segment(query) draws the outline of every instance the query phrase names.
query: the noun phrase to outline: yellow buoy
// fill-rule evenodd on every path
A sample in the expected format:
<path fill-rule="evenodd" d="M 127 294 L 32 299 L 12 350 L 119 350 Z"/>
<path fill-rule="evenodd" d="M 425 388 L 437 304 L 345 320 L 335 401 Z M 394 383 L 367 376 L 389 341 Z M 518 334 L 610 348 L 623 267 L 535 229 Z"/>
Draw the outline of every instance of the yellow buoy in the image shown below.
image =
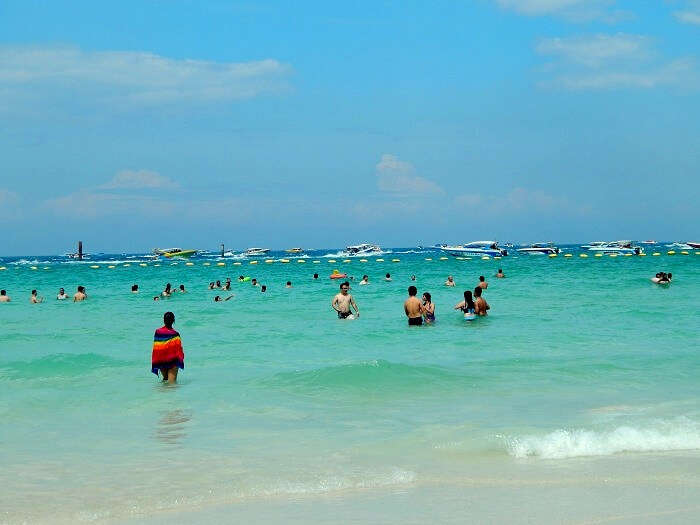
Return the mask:
<path fill-rule="evenodd" d="M 48 270 L 51 268 L 47 266 L 48 267 L 43 267 L 44 270 Z"/>
<path fill-rule="evenodd" d="M 210 263 L 209 262 L 205 262 L 204 261 L 203 266 L 210 266 Z"/>
<path fill-rule="evenodd" d="M 217 266 L 225 266 L 225 263 L 223 262 L 219 262 L 218 261 Z"/>
<path fill-rule="evenodd" d="M 568 258 L 572 257 L 572 254 L 568 253 L 566 254 L 564 254 L 565 259 L 566 258 Z"/>
<path fill-rule="evenodd" d="M 158 264 L 154 264 L 155 267 L 159 267 L 162 265 Z"/>
<path fill-rule="evenodd" d="M 681 254 L 684 255 L 688 255 L 689 253 L 690 252 L 683 250 L 685 251 L 681 251 Z"/>
<path fill-rule="evenodd" d="M 582 254 L 579 254 L 579 257 L 583 258 L 587 258 L 588 256 L 588 255 L 584 253 L 580 253 Z"/>
<path fill-rule="evenodd" d="M 185 265 L 188 266 L 194 266 L 194 263 L 190 262 L 186 262 Z"/>
<path fill-rule="evenodd" d="M 629 253 L 624 254 L 625 257 L 631 257 L 635 254 Z"/>
<path fill-rule="evenodd" d="M 432 258 L 425 258 L 425 261 L 432 261 Z"/>
<path fill-rule="evenodd" d="M 494 256 L 493 258 L 497 260 L 499 260 L 503 257 L 499 256 Z"/>
<path fill-rule="evenodd" d="M 603 257 L 603 254 L 601 253 L 597 253 L 596 252 L 595 257 Z"/>
<path fill-rule="evenodd" d="M 318 264 L 322 261 L 318 260 L 313 260 L 312 262 L 315 264 Z"/>
<path fill-rule="evenodd" d="M 171 265 L 174 266 L 180 264 L 177 262 L 172 262 Z"/>
<path fill-rule="evenodd" d="M 130 263 L 126 263 L 122 265 L 124 266 L 122 267 L 130 267 Z"/>
<path fill-rule="evenodd" d="M 140 263 L 139 266 L 144 267 L 148 266 L 147 265 L 146 263 Z"/>
<path fill-rule="evenodd" d="M 91 265 L 90 268 L 97 269 L 101 268 L 100 267 L 99 265 Z M 33 269 L 36 269 L 36 267 L 33 267 Z"/>
<path fill-rule="evenodd" d="M 358 261 L 364 263 L 368 262 L 367 259 L 361 259 Z"/>
<path fill-rule="evenodd" d="M 447 257 L 442 256 L 444 257 L 440 257 L 440 260 L 449 260 L 449 258 Z"/>
<path fill-rule="evenodd" d="M 1 268 L 0 266 L 0 271 L 6 270 L 6 267 L 2 266 Z"/>
<path fill-rule="evenodd" d="M 456 256 L 455 259 L 458 260 L 464 260 L 464 258 L 460 256 Z"/>
<path fill-rule="evenodd" d="M 274 259 L 266 259 L 265 262 L 266 264 L 270 264 L 274 263 Z"/>
<path fill-rule="evenodd" d="M 658 256 L 662 255 L 658 252 L 654 252 L 653 254 L 652 252 L 652 256 Z"/>
<path fill-rule="evenodd" d="M 642 257 L 647 255 L 646 253 L 642 252 L 638 254 L 638 255 Z"/>
<path fill-rule="evenodd" d="M 280 259 L 280 262 L 285 264 L 290 262 L 290 260 L 288 259 Z"/>
<path fill-rule="evenodd" d="M 31 266 L 30 269 L 35 270 L 39 269 L 35 266 Z M 93 266 L 91 267 L 95 267 L 97 266 Z"/>
<path fill-rule="evenodd" d="M 695 253 L 696 255 L 700 255 L 700 251 L 696 251 Z"/>
<path fill-rule="evenodd" d="M 675 255 L 676 252 L 673 250 L 671 250 L 666 253 L 669 255 Z"/>
<path fill-rule="evenodd" d="M 469 257 L 465 257 L 464 259 L 466 260 L 470 260 L 473 258 Z"/>
<path fill-rule="evenodd" d="M 612 253 L 608 255 L 611 257 L 616 257 L 619 255 L 615 253 Z"/>
<path fill-rule="evenodd" d="M 395 263 L 400 262 L 400 259 L 396 258 L 391 260 Z"/>
<path fill-rule="evenodd" d="M 328 262 L 331 263 L 336 263 L 336 260 L 334 259 L 329 259 Z"/>
<path fill-rule="evenodd" d="M 251 265 L 255 265 L 258 264 L 258 261 L 256 260 L 252 260 L 248 263 Z"/>
<path fill-rule="evenodd" d="M 483 260 L 488 260 L 491 258 L 487 255 L 485 255 L 480 258 Z"/>
<path fill-rule="evenodd" d="M 297 262 L 300 263 L 304 263 L 307 262 L 303 259 L 298 259 Z"/>
<path fill-rule="evenodd" d="M 378 258 L 377 257 L 376 262 L 384 262 L 384 259 L 382 258 Z"/>
<path fill-rule="evenodd" d="M 550 253 L 552 254 L 547 255 L 551 258 L 557 257 L 558 254 L 554 253 Z"/>
<path fill-rule="evenodd" d="M 346 263 L 348 263 L 353 262 L 349 259 L 345 259 L 341 262 Z"/>
<path fill-rule="evenodd" d="M 241 266 L 242 264 L 241 262 L 237 261 L 238 262 L 234 262 L 233 265 L 236 266 Z"/>
<path fill-rule="evenodd" d="M 115 267 L 115 265 L 108 265 L 109 270 L 110 269 L 114 269 Z"/>

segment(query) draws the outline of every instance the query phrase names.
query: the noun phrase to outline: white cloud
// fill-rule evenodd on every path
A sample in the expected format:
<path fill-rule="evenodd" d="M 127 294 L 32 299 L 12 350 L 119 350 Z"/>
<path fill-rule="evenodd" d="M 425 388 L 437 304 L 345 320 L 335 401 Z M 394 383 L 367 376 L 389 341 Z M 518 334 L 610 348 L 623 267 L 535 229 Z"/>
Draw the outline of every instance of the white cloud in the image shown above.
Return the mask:
<path fill-rule="evenodd" d="M 682 23 L 694 25 L 700 25 L 700 0 L 692 0 L 687 3 L 687 7 L 683 10 L 675 11 L 673 14 L 677 20 L 678 20 Z"/>
<path fill-rule="evenodd" d="M 379 162 L 376 166 L 377 186 L 379 190 L 390 193 L 399 194 L 441 194 L 445 192 L 438 184 L 425 178 L 415 175 L 415 170 L 412 164 L 408 162 L 400 160 L 397 156 L 389 154 L 383 154 Z"/>
<path fill-rule="evenodd" d="M 616 60 L 642 60 L 650 57 L 650 38 L 643 36 L 618 33 L 614 35 L 599 34 L 591 36 L 564 38 L 555 38 L 541 39 L 535 50 L 542 55 L 553 55 L 589 67 L 597 67 Z"/>
<path fill-rule="evenodd" d="M 138 106 L 155 106 L 172 103 L 229 101 L 254 97 L 258 95 L 284 89 L 291 67 L 272 59 L 247 62 L 216 62 L 201 60 L 169 58 L 146 52 L 130 51 L 86 51 L 72 47 L 24 47 L 0 46 L 0 90 L 5 98 L 5 107 L 11 107 L 6 97 L 27 103 L 31 100 L 78 94 L 97 104 L 115 104 L 121 107 Z"/>
<path fill-rule="evenodd" d="M 667 86 L 689 89 L 697 89 L 700 85 L 700 77 L 694 59 L 682 58 L 666 61 L 662 60 L 655 51 L 649 38 L 641 35 L 618 34 L 612 35 L 597 35 L 544 39 L 537 44 L 536 49 L 539 54 L 554 58 L 541 71 L 547 76 L 540 84 L 574 90 L 589 90 L 635 88 L 648 89 Z"/>
<path fill-rule="evenodd" d="M 135 171 L 125 170 L 119 172 L 108 182 L 100 186 L 101 189 L 133 189 L 156 188 L 175 188 L 179 185 L 170 179 L 156 172 L 147 170 L 141 170 Z"/>
<path fill-rule="evenodd" d="M 586 22 L 594 20 L 600 20 L 604 22 L 613 23 L 631 16 L 628 12 L 613 9 L 616 4 L 616 0 L 494 0 L 501 8 L 509 10 L 528 16 L 557 16 L 565 18 L 573 22 Z"/>

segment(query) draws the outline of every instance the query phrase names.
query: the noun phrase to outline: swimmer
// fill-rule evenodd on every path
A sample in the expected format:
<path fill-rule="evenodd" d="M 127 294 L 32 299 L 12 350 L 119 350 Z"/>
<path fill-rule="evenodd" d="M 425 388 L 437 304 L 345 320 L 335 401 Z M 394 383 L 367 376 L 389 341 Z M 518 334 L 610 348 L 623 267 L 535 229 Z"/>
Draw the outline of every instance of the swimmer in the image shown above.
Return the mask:
<path fill-rule="evenodd" d="M 386 282 L 391 282 L 392 280 L 390 274 L 391 273 L 386 273 L 384 280 Z"/>
<path fill-rule="evenodd" d="M 483 289 L 479 286 L 477 286 L 474 291 L 474 302 L 475 314 L 479 316 L 487 316 L 487 311 L 491 308 L 482 296 L 482 291 Z"/>
<path fill-rule="evenodd" d="M 317 280 L 319 277 L 318 273 L 314 273 L 313 278 L 315 280 Z"/>
<path fill-rule="evenodd" d="M 43 302 L 43 297 L 38 299 L 37 294 L 37 290 L 32 290 L 31 293 L 30 299 L 30 303 L 34 304 L 38 304 L 42 302 Z"/>
<path fill-rule="evenodd" d="M 76 302 L 84 301 L 87 297 L 84 286 L 78 286 L 77 291 L 74 295 L 73 297 L 73 301 Z"/>
<path fill-rule="evenodd" d="M 209 285 L 209 290 L 213 290 L 215 288 L 215 284 L 214 282 L 210 282 Z"/>
<path fill-rule="evenodd" d="M 447 279 L 444 284 L 445 286 L 452 287 L 456 286 L 456 284 L 453 278 L 453 276 L 449 275 L 447 278 Z"/>
<path fill-rule="evenodd" d="M 167 283 L 165 288 L 164 291 L 160 294 L 164 297 L 170 297 L 172 294 L 171 283 Z"/>
<path fill-rule="evenodd" d="M 422 297 L 422 311 L 424 318 L 426 324 L 431 324 L 435 322 L 435 306 L 431 300 L 431 293 L 425 292 Z"/>
<path fill-rule="evenodd" d="M 244 282 L 244 276 L 242 275 L 240 275 L 238 279 L 238 282 Z"/>
<path fill-rule="evenodd" d="M 253 278 L 251 281 L 252 286 L 258 286 L 258 284 L 257 279 Z"/>
<path fill-rule="evenodd" d="M 180 286 L 179 284 L 179 293 L 186 293 L 185 287 L 182 283 Z"/>
<path fill-rule="evenodd" d="M 672 278 L 672 274 L 668 274 L 664 272 L 658 272 L 655 277 L 651 279 L 653 283 L 660 284 L 670 284 Z"/>
<path fill-rule="evenodd" d="M 138 284 L 134 284 L 133 286 L 132 284 L 131 291 L 133 293 L 139 293 Z"/>
<path fill-rule="evenodd" d="M 60 288 L 58 294 L 56 298 L 58 300 L 65 300 L 69 298 L 69 297 L 65 292 L 64 288 Z"/>
<path fill-rule="evenodd" d="M 266 285 L 262 285 L 261 288 L 261 292 L 264 293 L 266 292 L 267 288 L 267 286 Z"/>
<path fill-rule="evenodd" d="M 340 293 L 336 294 L 332 300 L 331 306 L 336 312 L 339 319 L 353 319 L 359 317 L 359 309 L 352 295 L 348 294 L 350 286 L 349 282 L 346 281 L 340 284 Z M 352 314 L 351 308 L 355 309 L 355 315 Z"/>
<path fill-rule="evenodd" d="M 417 288 L 412 285 L 408 287 L 408 294 L 409 296 L 404 303 L 404 310 L 407 317 L 409 326 L 419 326 L 423 324 L 422 309 L 421 301 L 416 298 Z"/>
<path fill-rule="evenodd" d="M 472 297 L 472 291 L 468 290 L 464 292 L 464 300 L 457 304 L 454 308 L 455 310 L 459 309 L 463 312 L 465 320 L 472 320 L 476 317 L 475 308 L 475 304 Z"/>
<path fill-rule="evenodd" d="M 172 328 L 175 321 L 175 315 L 171 312 L 164 313 L 164 326 L 155 331 L 152 353 L 152 372 L 157 375 L 160 372 L 163 381 L 172 384 L 176 382 L 178 373 L 178 369 L 184 369 L 184 353 L 181 342 L 180 334 Z"/>
<path fill-rule="evenodd" d="M 479 276 L 479 280 L 478 287 L 484 290 L 487 289 L 488 285 L 489 284 L 485 281 L 485 277 L 482 275 L 483 276 Z"/>
<path fill-rule="evenodd" d="M 232 294 L 224 298 L 218 295 L 213 298 L 214 302 L 222 302 L 227 301 L 234 297 L 234 294 Z"/>
<path fill-rule="evenodd" d="M 154 296 L 153 299 L 153 301 L 159 301 L 160 299 L 160 297 L 158 296 Z"/>
<path fill-rule="evenodd" d="M 285 287 L 286 288 L 292 288 L 292 284 L 291 281 L 287 281 Z"/>
<path fill-rule="evenodd" d="M 223 290 L 229 291 L 231 288 L 231 279 L 227 277 L 226 280 L 226 281 L 223 287 Z"/>
<path fill-rule="evenodd" d="M 11 300 L 10 296 L 7 295 L 6 290 L 2 289 L 4 290 L 0 290 L 0 302 L 5 303 L 11 302 Z"/>
<path fill-rule="evenodd" d="M 368 275 L 363 275 L 362 279 L 359 283 L 359 285 L 367 285 L 369 284 Z"/>
<path fill-rule="evenodd" d="M 219 280 L 217 280 L 215 286 L 216 289 L 220 289 L 222 288 L 221 281 Z"/>
<path fill-rule="evenodd" d="M 414 275 L 412 275 L 410 279 L 412 281 L 416 281 L 416 276 Z"/>
<path fill-rule="evenodd" d="M 499 268 L 497 273 L 495 275 L 496 278 L 505 278 L 505 274 L 503 273 L 502 269 Z"/>

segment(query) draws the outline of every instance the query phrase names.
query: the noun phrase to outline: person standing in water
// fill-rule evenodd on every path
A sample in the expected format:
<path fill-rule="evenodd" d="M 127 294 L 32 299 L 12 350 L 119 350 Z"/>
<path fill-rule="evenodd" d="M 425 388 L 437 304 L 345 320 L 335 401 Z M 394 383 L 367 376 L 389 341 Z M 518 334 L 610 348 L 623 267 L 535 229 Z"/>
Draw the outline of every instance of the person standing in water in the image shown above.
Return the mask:
<path fill-rule="evenodd" d="M 359 283 L 359 285 L 365 285 L 369 284 L 369 279 L 367 274 L 363 275 L 362 279 Z"/>
<path fill-rule="evenodd" d="M 421 302 L 416 296 L 417 292 L 416 286 L 408 286 L 408 294 L 409 296 L 404 303 L 404 310 L 407 317 L 409 326 L 419 326 L 423 324 L 423 316 L 422 318 L 423 308 Z"/>
<path fill-rule="evenodd" d="M 454 287 L 456 284 L 452 276 L 450 274 L 447 278 L 447 279 L 444 284 L 446 286 L 450 287 Z"/>
<path fill-rule="evenodd" d="M 499 268 L 498 271 L 495 276 L 497 278 L 505 278 L 505 274 L 503 273 L 502 269 Z"/>
<path fill-rule="evenodd" d="M 42 302 L 43 302 L 43 297 L 38 299 L 37 294 L 37 290 L 32 290 L 30 298 L 30 303 L 33 304 L 38 304 Z"/>
<path fill-rule="evenodd" d="M 2 289 L 4 290 L 0 290 L 0 302 L 6 303 L 11 302 L 11 299 L 9 295 L 8 297 L 6 290 Z"/>
<path fill-rule="evenodd" d="M 474 291 L 474 296 L 475 300 L 474 302 L 476 315 L 481 316 L 487 316 L 487 311 L 491 308 L 482 296 L 482 287 L 477 286 Z"/>
<path fill-rule="evenodd" d="M 464 315 L 464 319 L 469 321 L 473 320 L 476 316 L 475 309 L 475 304 L 472 297 L 472 292 L 468 290 L 464 292 L 464 300 L 457 304 L 454 308 L 456 310 L 458 309 L 462 311 Z"/>
<path fill-rule="evenodd" d="M 347 281 L 340 284 L 340 293 L 336 294 L 332 300 L 331 306 L 336 312 L 339 319 L 353 319 L 360 316 L 359 309 L 352 295 L 348 294 L 350 286 L 349 282 Z M 355 315 L 352 314 L 351 308 L 355 309 Z"/>
<path fill-rule="evenodd" d="M 64 300 L 68 299 L 69 296 L 65 293 L 65 289 L 64 288 L 60 288 L 59 292 L 57 295 L 56 299 L 59 300 Z"/>
<path fill-rule="evenodd" d="M 76 302 L 84 301 L 87 297 L 84 286 L 78 286 L 77 291 L 74 295 L 73 297 L 73 301 Z"/>
<path fill-rule="evenodd" d="M 423 298 L 422 307 L 422 311 L 426 324 L 431 324 L 435 322 L 435 306 L 431 300 L 431 293 L 425 292 L 422 297 Z"/>
<path fill-rule="evenodd" d="M 152 373 L 158 375 L 160 371 L 163 381 L 172 384 L 176 383 L 178 373 L 178 369 L 184 369 L 184 352 L 182 347 L 180 335 L 173 327 L 175 320 L 175 315 L 171 312 L 166 312 L 163 317 L 164 321 L 164 326 L 155 330 L 152 354 Z"/>
<path fill-rule="evenodd" d="M 487 289 L 488 285 L 489 284 L 485 281 L 485 277 L 483 275 L 479 277 L 479 280 L 478 287 L 484 290 Z"/>

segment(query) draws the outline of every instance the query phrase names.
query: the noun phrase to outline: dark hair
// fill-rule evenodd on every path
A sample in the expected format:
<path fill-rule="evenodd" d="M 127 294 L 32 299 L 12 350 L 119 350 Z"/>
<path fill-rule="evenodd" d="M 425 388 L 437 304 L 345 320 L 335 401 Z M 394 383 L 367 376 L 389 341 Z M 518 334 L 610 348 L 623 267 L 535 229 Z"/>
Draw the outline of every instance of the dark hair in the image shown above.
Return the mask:
<path fill-rule="evenodd" d="M 184 290 L 184 284 L 180 284 L 179 288 L 182 290 Z"/>
<path fill-rule="evenodd" d="M 221 281 L 219 280 L 217 280 L 216 283 L 217 286 L 220 286 L 221 285 Z"/>
<path fill-rule="evenodd" d="M 218 295 L 216 295 L 213 300 L 215 301 L 213 302 L 219 302 L 221 299 L 222 298 Z"/>
<path fill-rule="evenodd" d="M 386 273 L 386 277 L 389 278 L 390 277 L 390 273 Z"/>
<path fill-rule="evenodd" d="M 500 267 L 498 270 L 498 273 L 502 273 L 502 269 Z"/>
<path fill-rule="evenodd" d="M 84 292 L 85 289 L 84 286 L 78 286 L 78 289 L 77 287 L 78 292 Z"/>
<path fill-rule="evenodd" d="M 366 275 L 363 275 L 363 280 L 366 279 L 368 279 L 368 275 L 364 274 Z"/>
<path fill-rule="evenodd" d="M 481 282 L 485 281 L 485 277 L 483 275 L 479 277 L 479 279 Z"/>
<path fill-rule="evenodd" d="M 262 285 L 261 288 L 261 292 L 265 292 L 267 288 L 266 285 Z"/>
<path fill-rule="evenodd" d="M 251 281 L 252 282 L 257 282 L 257 279 L 256 278 L 252 278 Z"/>
<path fill-rule="evenodd" d="M 4 290 L 0 290 L 0 295 L 6 295 L 6 290 L 2 289 Z"/>
<path fill-rule="evenodd" d="M 428 292 L 424 292 L 423 295 L 429 303 L 430 301 L 431 303 L 431 294 Z"/>
<path fill-rule="evenodd" d="M 244 277 L 243 275 L 239 275 L 239 279 L 241 280 L 245 278 Z"/>
<path fill-rule="evenodd" d="M 472 308 L 474 308 L 474 303 L 472 297 L 472 291 L 468 290 L 464 292 L 465 309 Z"/>
<path fill-rule="evenodd" d="M 417 293 L 417 288 L 414 286 L 409 286 L 408 288 L 408 292 L 409 296 L 415 296 Z"/>
<path fill-rule="evenodd" d="M 316 279 L 318 278 L 318 273 L 314 273 L 313 278 Z"/>
<path fill-rule="evenodd" d="M 340 286 L 341 290 L 343 286 L 347 286 L 348 288 L 350 287 L 350 283 L 347 281 L 345 281 L 340 284 Z"/>
<path fill-rule="evenodd" d="M 171 289 L 171 283 L 167 283 L 166 286 L 167 287 L 164 289 L 169 290 Z"/>
<path fill-rule="evenodd" d="M 132 291 L 134 291 L 138 290 L 138 286 L 139 285 L 136 284 L 132 285 L 131 290 Z"/>
<path fill-rule="evenodd" d="M 672 278 L 672 273 L 668 273 L 667 276 L 669 280 Z"/>
<path fill-rule="evenodd" d="M 291 285 L 291 281 L 287 281 L 286 284 L 287 285 Z"/>
<path fill-rule="evenodd" d="M 474 290 L 474 297 L 479 298 L 477 297 L 481 297 L 482 293 L 482 289 L 481 288 L 477 286 Z"/>
<path fill-rule="evenodd" d="M 175 317 L 174 313 L 170 312 L 166 312 L 163 317 L 165 326 L 169 328 L 171 328 L 175 321 Z"/>
<path fill-rule="evenodd" d="M 38 292 L 37 291 L 35 288 L 34 290 L 32 290 L 31 294 L 34 295 Z"/>

